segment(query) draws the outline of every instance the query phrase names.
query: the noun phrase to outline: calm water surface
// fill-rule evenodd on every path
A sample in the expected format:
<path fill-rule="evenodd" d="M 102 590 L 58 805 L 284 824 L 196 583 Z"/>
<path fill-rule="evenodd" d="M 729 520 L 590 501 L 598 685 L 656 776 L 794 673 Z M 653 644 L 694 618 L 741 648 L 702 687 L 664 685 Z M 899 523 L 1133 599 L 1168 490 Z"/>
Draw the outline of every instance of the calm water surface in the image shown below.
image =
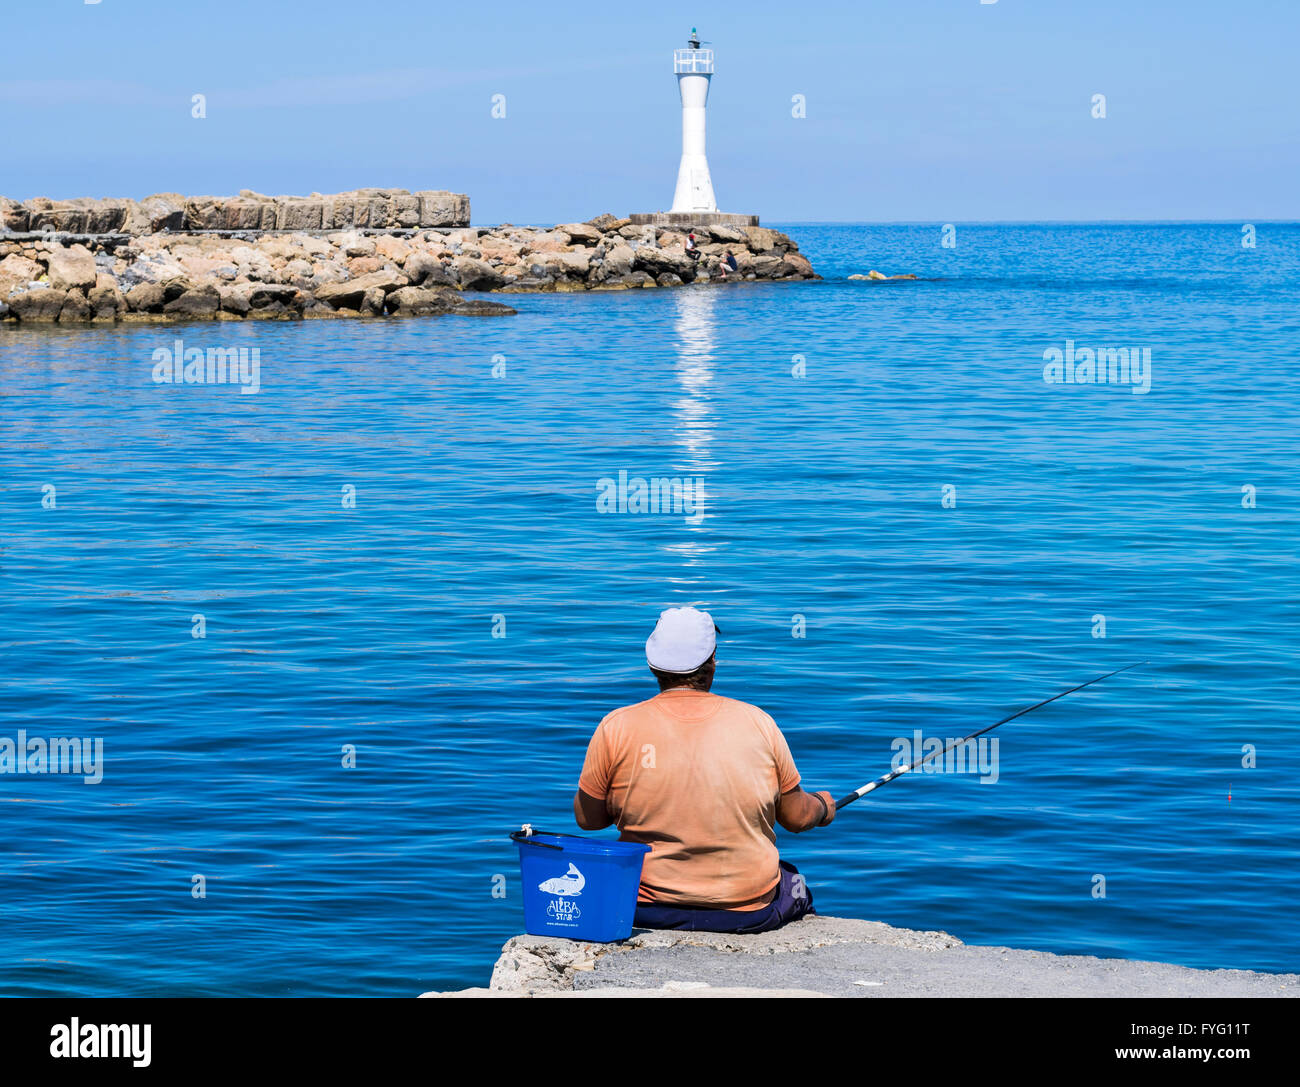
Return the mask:
<path fill-rule="evenodd" d="M 961 735 L 1065 687 L 1137 659 L 1152 663 L 1000 729 L 999 779 L 916 774 L 847 809 L 829 830 L 779 839 L 784 854 L 807 872 L 821 911 L 949 931 L 967 942 L 1274 971 L 1300 971 L 1297 723 L 1300 499 L 1300 227 L 1258 223 L 1258 247 L 1242 249 L 1240 225 L 962 226 L 946 250 L 938 226 L 792 226 L 825 282 L 517 298 L 517 318 L 0 331 L 0 629 L 4 735 L 103 737 L 104 779 L 0 775 L 0 991 L 11 994 L 406 994 L 486 983 L 500 943 L 523 928 L 515 857 L 505 834 L 523 822 L 573 832 L 570 802 L 588 735 L 604 712 L 652 694 L 642 644 L 662 607 L 693 603 L 712 609 L 722 628 L 717 691 L 763 705 L 785 730 L 807 785 L 841 794 L 889 769 L 894 737 Z M 154 384 L 152 352 L 180 337 L 187 346 L 259 347 L 262 391 Z M 1065 344 L 1152 349 L 1152 387 L 1044 384 L 1042 353 Z M 698 516 L 598 513 L 597 480 L 628 476 L 703 478 L 706 498 Z M 888 285 L 846 281 L 872 267 L 926 278 Z"/>

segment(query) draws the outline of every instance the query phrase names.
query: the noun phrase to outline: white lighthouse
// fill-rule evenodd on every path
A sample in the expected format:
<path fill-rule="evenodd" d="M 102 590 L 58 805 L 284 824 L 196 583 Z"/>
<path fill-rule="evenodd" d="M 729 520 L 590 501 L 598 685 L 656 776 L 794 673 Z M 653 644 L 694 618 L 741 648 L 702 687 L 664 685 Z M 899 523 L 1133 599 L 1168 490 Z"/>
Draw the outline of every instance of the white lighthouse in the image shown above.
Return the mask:
<path fill-rule="evenodd" d="M 693 27 L 687 48 L 674 50 L 674 71 L 677 79 L 682 109 L 682 153 L 671 213 L 716 212 L 717 207 L 706 157 L 706 106 L 714 64 L 713 49 L 704 49 Z"/>
<path fill-rule="evenodd" d="M 707 100 L 714 69 L 713 49 L 704 47 L 693 27 L 687 48 L 675 49 L 673 56 L 674 71 L 678 84 L 682 113 L 682 151 L 673 203 L 670 210 L 651 213 L 634 213 L 629 216 L 631 224 L 672 228 L 676 230 L 717 226 L 742 227 L 759 225 L 758 215 L 718 212 L 705 149 Z"/>

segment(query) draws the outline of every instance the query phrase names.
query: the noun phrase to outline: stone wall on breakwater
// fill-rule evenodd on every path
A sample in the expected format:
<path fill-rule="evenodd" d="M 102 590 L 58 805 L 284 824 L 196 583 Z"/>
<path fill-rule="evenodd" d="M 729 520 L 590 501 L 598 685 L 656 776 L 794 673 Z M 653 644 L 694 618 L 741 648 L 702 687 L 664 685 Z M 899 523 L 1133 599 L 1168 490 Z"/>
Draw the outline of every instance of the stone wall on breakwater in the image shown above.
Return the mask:
<path fill-rule="evenodd" d="M 449 192 L 370 188 L 329 195 L 314 193 L 308 196 L 268 196 L 244 189 L 237 197 L 185 196 L 173 193 L 154 194 L 142 200 L 82 198 L 64 201 L 39 198 L 20 203 L 0 197 L 0 226 L 11 232 L 54 232 L 76 234 L 126 234 L 137 236 L 159 232 L 230 231 L 291 231 L 457 227 L 470 225 L 469 196 Z"/>

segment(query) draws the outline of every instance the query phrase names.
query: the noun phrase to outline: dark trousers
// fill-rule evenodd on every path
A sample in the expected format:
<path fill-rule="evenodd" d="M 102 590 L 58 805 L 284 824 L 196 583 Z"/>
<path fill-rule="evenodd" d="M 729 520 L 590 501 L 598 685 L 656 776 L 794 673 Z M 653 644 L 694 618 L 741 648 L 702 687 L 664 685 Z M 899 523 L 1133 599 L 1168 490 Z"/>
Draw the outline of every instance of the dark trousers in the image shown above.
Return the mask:
<path fill-rule="evenodd" d="M 815 915 L 812 893 L 794 866 L 780 860 L 780 882 L 776 896 L 771 903 L 757 910 L 747 911 L 721 910 L 704 907 L 691 907 L 656 905 L 638 905 L 634 918 L 634 927 L 743 934 L 771 931 L 806 915 Z"/>

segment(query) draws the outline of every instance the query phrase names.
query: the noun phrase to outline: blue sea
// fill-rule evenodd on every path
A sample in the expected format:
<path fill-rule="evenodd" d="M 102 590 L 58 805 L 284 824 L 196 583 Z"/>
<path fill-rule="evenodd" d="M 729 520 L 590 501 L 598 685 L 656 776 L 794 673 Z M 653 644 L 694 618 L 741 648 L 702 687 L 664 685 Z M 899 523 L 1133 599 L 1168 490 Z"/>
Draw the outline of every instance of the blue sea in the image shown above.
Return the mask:
<path fill-rule="evenodd" d="M 1300 226 L 1258 223 L 1249 249 L 1240 224 L 959 225 L 946 248 L 940 225 L 787 225 L 823 281 L 513 297 L 518 317 L 0 330 L 1 736 L 102 740 L 102 777 L 0 774 L 0 993 L 42 995 L 401 995 L 486 984 L 501 944 L 524 923 L 512 828 L 575 831 L 570 805 L 588 737 L 605 712 L 654 693 L 642 647 L 660 609 L 691 603 L 711 610 L 721 628 L 716 691 L 762 705 L 785 731 L 806 785 L 842 795 L 889 770 L 899 738 L 960 736 L 1106 670 L 1150 661 L 1000 728 L 997 782 L 957 773 L 908 775 L 841 812 L 830 828 L 778 837 L 782 854 L 807 874 L 819 912 L 950 932 L 965 942 L 1226 968 L 1300 972 L 1300 750 L 1296 704 L 1300 685 Z M 260 349 L 260 390 L 154 382 L 154 351 L 184 346 Z M 599 512 L 600 480 L 702 479 L 699 509 L 664 513 Z M 1150 349 L 1149 384 L 1044 381 L 1045 354 Z M 918 281 L 849 281 L 872 268 Z"/>

